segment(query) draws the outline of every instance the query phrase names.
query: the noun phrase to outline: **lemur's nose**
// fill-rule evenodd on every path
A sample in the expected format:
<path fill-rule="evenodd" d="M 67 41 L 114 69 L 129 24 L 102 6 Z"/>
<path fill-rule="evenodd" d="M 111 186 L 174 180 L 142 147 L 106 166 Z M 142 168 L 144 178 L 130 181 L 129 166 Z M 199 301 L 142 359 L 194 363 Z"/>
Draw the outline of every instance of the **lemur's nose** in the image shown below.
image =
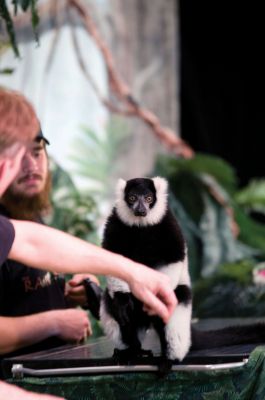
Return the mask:
<path fill-rule="evenodd" d="M 133 208 L 134 210 L 134 214 L 135 216 L 139 216 L 143 217 L 147 215 L 147 209 L 142 198 L 139 198 L 137 202 L 135 203 Z"/>
<path fill-rule="evenodd" d="M 146 216 L 147 214 L 146 210 L 135 210 L 135 213 L 134 211 L 135 216 Z"/>

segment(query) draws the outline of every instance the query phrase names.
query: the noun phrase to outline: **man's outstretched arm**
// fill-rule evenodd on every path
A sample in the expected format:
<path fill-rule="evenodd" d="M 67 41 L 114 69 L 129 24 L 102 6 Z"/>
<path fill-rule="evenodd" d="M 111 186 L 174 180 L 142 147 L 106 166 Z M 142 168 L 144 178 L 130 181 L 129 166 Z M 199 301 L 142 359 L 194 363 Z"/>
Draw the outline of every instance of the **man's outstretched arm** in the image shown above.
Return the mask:
<path fill-rule="evenodd" d="M 132 261 L 120 255 L 112 253 L 99 247 L 65 233 L 52 228 L 46 227 L 36 223 L 21 221 L 12 221 L 15 229 L 15 239 L 8 257 L 30 266 L 55 272 L 70 273 L 90 273 L 98 275 L 110 275 L 115 276 L 128 282 L 133 293 L 138 299 L 142 301 L 150 314 L 157 314 L 167 323 L 176 305 L 176 298 L 172 288 L 168 277 L 164 274 L 153 270 L 141 264 Z"/>

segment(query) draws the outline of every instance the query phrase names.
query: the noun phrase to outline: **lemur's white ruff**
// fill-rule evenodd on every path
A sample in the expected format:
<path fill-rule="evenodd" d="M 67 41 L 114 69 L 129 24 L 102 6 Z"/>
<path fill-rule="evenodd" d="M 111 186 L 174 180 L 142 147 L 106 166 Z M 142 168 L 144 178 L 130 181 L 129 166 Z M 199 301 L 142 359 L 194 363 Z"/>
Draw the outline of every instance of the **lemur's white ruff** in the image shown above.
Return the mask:
<path fill-rule="evenodd" d="M 143 217 L 139 216 L 135 216 L 124 200 L 124 190 L 126 185 L 126 181 L 122 179 L 119 179 L 117 184 L 116 191 L 116 210 L 120 219 L 127 225 L 131 226 L 135 225 L 142 226 L 147 226 L 154 225 L 160 222 L 165 213 L 167 209 L 167 191 L 168 185 L 167 181 L 163 178 L 159 177 L 154 177 L 156 178 L 152 178 L 156 189 L 156 196 L 157 200 L 154 206 L 149 211 L 147 216 Z"/>

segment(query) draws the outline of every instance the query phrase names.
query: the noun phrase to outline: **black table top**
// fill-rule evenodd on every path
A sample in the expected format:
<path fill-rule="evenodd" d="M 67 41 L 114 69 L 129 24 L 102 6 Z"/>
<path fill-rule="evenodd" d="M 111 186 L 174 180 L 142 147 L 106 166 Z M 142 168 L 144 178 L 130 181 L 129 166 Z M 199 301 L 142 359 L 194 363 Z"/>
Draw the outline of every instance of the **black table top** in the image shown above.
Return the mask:
<path fill-rule="evenodd" d="M 3 373 L 5 378 L 11 377 L 11 373 L 12 367 L 16 364 L 21 364 L 27 368 L 32 368 L 43 369 L 97 367 L 120 365 L 113 358 L 114 344 L 105 337 L 100 338 L 89 341 L 85 344 L 79 345 L 67 345 L 52 349 L 15 357 L 3 359 L 2 364 Z M 238 362 L 249 357 L 250 353 L 258 344 L 248 344 L 246 345 L 237 345 L 219 348 L 204 350 L 190 351 L 189 353 L 181 363 L 174 363 L 177 365 L 195 365 L 214 364 Z M 152 334 L 148 334 L 142 346 L 146 349 L 152 349 L 153 357 L 142 357 L 133 361 L 133 365 L 155 365 L 159 362 L 160 348 L 158 340 Z M 215 329 L 227 326 L 227 325 L 244 323 L 257 322 L 257 319 L 231 320 L 205 320 L 195 324 L 198 329 Z"/>

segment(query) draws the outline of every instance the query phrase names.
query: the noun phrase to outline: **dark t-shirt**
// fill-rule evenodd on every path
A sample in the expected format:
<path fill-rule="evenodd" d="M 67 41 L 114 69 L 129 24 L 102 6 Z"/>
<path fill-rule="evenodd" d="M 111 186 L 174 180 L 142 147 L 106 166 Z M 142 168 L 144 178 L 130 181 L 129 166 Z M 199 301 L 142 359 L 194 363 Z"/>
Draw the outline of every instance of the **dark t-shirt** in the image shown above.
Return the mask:
<path fill-rule="evenodd" d="M 55 275 L 49 272 L 29 267 L 13 260 L 6 259 L 14 239 L 14 230 L 13 226 L 8 219 L 0 215 L 0 257 L 1 261 L 0 268 L 0 315 L 10 317 L 23 316 L 51 310 L 58 309 L 64 309 L 68 307 L 64 294 L 64 289 L 65 281 L 63 276 Z M 25 353 L 42 350 L 63 344 L 58 338 L 52 337 L 31 347 L 20 350 L 16 354 Z M 4 212 L 1 207 L 0 213 Z"/>
<path fill-rule="evenodd" d="M 0 215 L 0 266 L 2 265 L 7 258 L 8 255 L 13 243 L 15 235 L 14 227 L 8 219 Z"/>

